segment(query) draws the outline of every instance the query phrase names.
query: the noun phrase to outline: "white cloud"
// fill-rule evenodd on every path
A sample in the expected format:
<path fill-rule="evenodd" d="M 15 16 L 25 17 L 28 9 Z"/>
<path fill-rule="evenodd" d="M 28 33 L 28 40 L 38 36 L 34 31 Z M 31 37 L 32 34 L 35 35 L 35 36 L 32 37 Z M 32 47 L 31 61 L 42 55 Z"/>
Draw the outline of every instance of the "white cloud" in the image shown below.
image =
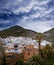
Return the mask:
<path fill-rule="evenodd" d="M 7 1 L 4 0 L 2 4 L 1 5 L 2 8 L 11 9 L 11 10 L 16 8 L 14 7 L 19 4 L 19 3 L 23 1 L 24 0 L 13 0 L 9 1 L 11 0 L 5 0 Z"/>
<path fill-rule="evenodd" d="M 25 28 L 33 30 L 38 32 L 42 32 L 42 33 L 54 27 L 54 21 L 53 20 L 47 21 L 48 20 L 42 21 L 36 21 L 38 22 L 33 21 L 30 19 L 25 17 L 25 19 L 22 19 L 20 23 L 16 23 L 19 25 Z"/>
<path fill-rule="evenodd" d="M 19 8 L 15 9 L 14 10 L 15 13 L 24 12 L 28 12 L 33 8 L 35 11 L 38 7 L 40 10 L 39 6 L 45 5 L 46 7 L 47 3 L 48 3 L 52 0 L 40 0 L 42 1 L 38 0 L 30 0 L 29 3 L 25 4 L 25 6 L 17 7 Z M 35 5 L 35 9 L 34 7 Z"/>
<path fill-rule="evenodd" d="M 49 15 L 53 10 L 54 12 L 54 8 L 50 8 L 48 9 L 47 3 L 48 3 L 52 0 L 46 0 L 40 1 L 36 0 L 32 0 L 28 5 L 29 6 L 25 6 L 25 8 L 22 7 L 21 6 L 20 11 L 25 12 L 29 12 L 31 8 L 32 9 L 33 8 L 36 12 L 36 13 L 31 15 L 27 17 L 23 17 L 23 18 L 20 23 L 17 24 L 20 25 L 24 27 L 25 28 L 33 30 L 39 32 L 44 32 L 54 27 L 54 23 L 53 19 L 52 19 L 48 21 L 46 18 L 48 15 L 51 19 L 51 15 Z M 38 18 L 39 17 L 42 19 L 37 21 L 31 20 L 34 18 Z M 40 4 L 39 5 L 39 3 L 40 3 Z M 44 5 L 44 6 L 43 7 L 43 5 Z M 46 6 L 46 7 L 45 8 L 45 6 Z M 38 11 L 37 12 L 37 10 L 38 10 Z M 52 17 L 53 17 L 53 16 L 52 15 Z M 43 17 L 45 18 L 42 18 Z M 38 19 L 36 19 L 36 20 L 37 20 Z"/>
<path fill-rule="evenodd" d="M 54 11 L 54 9 L 52 8 L 48 9 L 40 7 L 38 8 L 39 10 L 34 14 L 30 15 L 31 18 L 34 18 L 43 17 L 49 14 L 53 11 Z"/>
<path fill-rule="evenodd" d="M 33 30 L 39 32 L 43 32 L 48 30 L 52 28 L 53 26 L 54 28 L 54 23 L 53 18 L 54 20 L 54 15 L 50 15 L 51 12 L 54 11 L 54 8 L 50 8 L 50 6 L 48 9 L 48 3 L 52 0 L 27 0 L 30 2 L 25 1 L 27 2 L 23 2 L 26 0 L 12 0 L 10 1 L 8 0 L 8 2 L 6 2 L 5 6 L 1 6 L 3 7 L 11 10 L 15 13 L 18 14 L 20 13 L 18 12 L 25 13 L 25 17 L 23 14 L 23 16 L 20 20 L 20 23 L 19 20 L 16 24 L 20 25 L 25 28 Z M 48 17 L 49 18 L 50 16 L 51 19 L 49 21 L 45 18 Z M 36 11 L 32 14 L 31 15 L 31 10 L 32 10 Z M 39 17 L 42 19 L 37 21 L 37 18 L 39 18 Z M 26 15 L 26 13 L 29 13 L 30 12 L 29 16 Z M 10 21 L 5 22 L 4 20 L 4 23 L 8 23 Z M 35 18 L 36 18 L 36 20 L 32 20 Z"/>
<path fill-rule="evenodd" d="M 10 23 L 10 21 L 9 20 L 3 21 L 5 20 L 0 20 L 0 24 L 3 24 L 1 23 L 6 24 Z"/>

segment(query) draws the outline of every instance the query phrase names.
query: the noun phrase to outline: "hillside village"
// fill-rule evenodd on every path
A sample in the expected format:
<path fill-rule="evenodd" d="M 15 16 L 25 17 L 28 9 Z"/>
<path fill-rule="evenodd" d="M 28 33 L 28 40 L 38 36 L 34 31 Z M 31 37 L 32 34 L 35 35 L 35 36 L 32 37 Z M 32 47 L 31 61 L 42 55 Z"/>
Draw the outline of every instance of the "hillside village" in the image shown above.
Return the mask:
<path fill-rule="evenodd" d="M 5 47 L 5 52 L 8 53 L 9 52 L 13 52 L 22 53 L 22 51 L 24 48 L 25 47 L 30 45 L 34 45 L 34 48 L 38 48 L 38 42 L 34 39 L 27 37 L 17 37 L 9 36 L 11 37 L 3 38 L 2 39 L 4 49 Z M 50 42 L 43 40 L 45 41 L 42 41 L 41 45 L 44 46 L 47 44 L 50 44 Z M 15 48 L 16 45 L 17 48 Z"/>
<path fill-rule="evenodd" d="M 54 65 L 54 0 L 0 0 L 0 65 Z"/>
<path fill-rule="evenodd" d="M 22 58 L 23 55 L 24 61 L 24 62 L 28 62 L 26 61 L 34 55 L 38 55 L 39 54 L 38 45 L 38 41 L 37 43 L 36 39 L 27 37 L 16 37 L 10 36 L 5 38 L 0 38 L 1 41 L 2 39 L 2 45 L 4 49 L 6 57 L 7 64 L 10 65 L 11 63 L 11 65 L 15 64 L 15 63 L 16 59 L 21 58 Z M 42 49 L 47 45 L 45 44 L 49 44 L 51 47 L 51 43 L 45 40 L 44 39 L 41 43 L 41 49 Z M 13 58 L 14 56 L 15 58 L 14 57 L 15 60 L 13 60 Z M 14 61 L 14 63 L 12 62 Z M 11 60 L 10 61 L 10 59 L 11 59 Z"/>
<path fill-rule="evenodd" d="M 39 56 L 42 58 L 43 57 L 44 59 L 44 57 L 48 58 L 48 56 L 51 57 L 51 55 L 53 59 L 54 55 L 54 39 L 53 41 L 54 37 L 53 34 L 54 34 L 54 33 L 53 33 L 54 29 L 48 31 L 43 33 L 38 33 L 31 30 L 25 29 L 19 26 L 16 26 L 12 27 L 2 31 L 0 31 L 0 55 L 1 59 L 0 60 L 0 65 L 2 62 L 1 58 L 2 60 L 2 58 L 7 60 L 3 61 L 5 64 L 6 65 L 6 64 L 9 65 L 16 65 L 14 64 L 18 61 L 16 60 L 23 60 L 24 63 L 27 63 L 29 59 L 33 57 L 34 56 L 40 57 Z M 39 57 L 38 61 L 40 59 Z M 41 60 L 40 64 L 42 62 Z M 42 63 L 41 65 L 43 65 Z"/>
<path fill-rule="evenodd" d="M 26 37 L 13 37 L 9 36 L 11 37 L 4 38 L 1 40 L 5 43 L 2 45 L 6 48 L 7 48 L 5 52 L 9 53 L 7 52 L 13 52 L 22 53 L 22 51 L 24 48 L 25 47 L 28 45 L 29 46 L 30 45 L 34 45 L 34 48 L 36 46 L 37 48 L 37 44 L 36 41 L 31 39 L 32 38 Z M 15 47 L 16 47 L 16 48 L 15 49 Z"/>

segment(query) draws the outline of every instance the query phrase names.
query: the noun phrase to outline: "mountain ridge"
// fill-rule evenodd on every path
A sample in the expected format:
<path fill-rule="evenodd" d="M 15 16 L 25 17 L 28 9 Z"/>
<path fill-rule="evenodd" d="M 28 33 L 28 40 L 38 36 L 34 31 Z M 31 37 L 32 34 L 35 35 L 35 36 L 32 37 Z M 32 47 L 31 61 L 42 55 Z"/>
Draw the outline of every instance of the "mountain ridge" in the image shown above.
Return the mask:
<path fill-rule="evenodd" d="M 15 37 L 20 36 L 25 36 L 28 37 L 26 36 L 31 37 L 35 36 L 35 35 L 37 32 L 27 29 L 24 28 L 20 26 L 14 26 L 12 27 L 11 27 L 7 29 L 0 31 L 0 37 L 4 37 L 11 36 L 17 36 Z"/>
<path fill-rule="evenodd" d="M 7 29 L 0 31 L 0 37 L 4 38 L 2 37 L 12 36 L 16 37 L 21 36 L 28 37 L 32 37 L 33 38 L 34 37 L 35 38 L 37 33 L 39 33 L 28 29 L 26 29 L 20 26 L 16 25 L 17 26 L 13 26 Z M 46 40 L 50 42 L 54 43 L 54 28 L 52 28 L 52 29 L 47 31 L 41 34 L 44 34 L 44 40 Z"/>
<path fill-rule="evenodd" d="M 48 31 L 44 32 L 44 37 L 45 35 L 44 39 L 50 42 L 54 43 L 54 28 L 53 28 Z"/>

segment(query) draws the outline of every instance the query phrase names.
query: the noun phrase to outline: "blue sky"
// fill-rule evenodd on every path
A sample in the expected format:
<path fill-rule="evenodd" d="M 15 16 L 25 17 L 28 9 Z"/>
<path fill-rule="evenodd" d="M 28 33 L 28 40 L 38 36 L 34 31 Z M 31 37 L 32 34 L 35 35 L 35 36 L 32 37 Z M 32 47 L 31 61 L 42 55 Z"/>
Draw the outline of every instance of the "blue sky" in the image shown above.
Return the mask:
<path fill-rule="evenodd" d="M 12 26 L 17 25 L 24 27 L 24 28 L 33 30 L 39 32 L 44 32 L 52 28 L 54 28 L 54 0 L 0 0 L 0 30 L 2 30 L 8 28 Z"/>

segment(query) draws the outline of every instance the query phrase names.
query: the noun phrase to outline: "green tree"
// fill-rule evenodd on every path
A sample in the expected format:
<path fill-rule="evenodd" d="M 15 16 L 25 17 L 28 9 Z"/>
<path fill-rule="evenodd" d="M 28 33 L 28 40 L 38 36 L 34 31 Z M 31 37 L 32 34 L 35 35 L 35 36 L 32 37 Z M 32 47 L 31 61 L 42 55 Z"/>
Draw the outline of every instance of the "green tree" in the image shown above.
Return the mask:
<path fill-rule="evenodd" d="M 49 58 L 51 58 L 52 52 L 52 47 L 48 44 L 47 43 L 44 50 L 43 48 L 43 55 L 46 56 L 47 60 Z"/>
<path fill-rule="evenodd" d="M 42 33 L 38 33 L 36 36 L 36 40 L 38 43 L 39 51 L 39 55 L 42 56 L 41 49 L 41 42 L 43 39 L 43 34 Z"/>
<path fill-rule="evenodd" d="M 2 62 L 2 65 L 7 65 L 6 60 L 5 52 L 3 46 L 2 45 L 3 43 L 1 39 L 0 40 L 0 49 L 2 56 L 2 60 L 1 58 Z"/>
<path fill-rule="evenodd" d="M 16 61 L 15 65 L 25 65 L 24 61 L 20 59 Z"/>
<path fill-rule="evenodd" d="M 54 65 L 54 56 L 53 58 L 54 54 L 53 56 L 52 46 L 48 45 L 50 44 L 45 44 L 47 45 L 42 49 L 42 53 L 43 53 L 46 65 Z"/>
<path fill-rule="evenodd" d="M 52 48 L 54 48 L 54 43 L 51 43 Z"/>
<path fill-rule="evenodd" d="M 41 57 L 35 56 L 31 56 L 33 57 L 29 59 L 27 63 L 27 65 L 45 65 L 44 61 Z"/>

